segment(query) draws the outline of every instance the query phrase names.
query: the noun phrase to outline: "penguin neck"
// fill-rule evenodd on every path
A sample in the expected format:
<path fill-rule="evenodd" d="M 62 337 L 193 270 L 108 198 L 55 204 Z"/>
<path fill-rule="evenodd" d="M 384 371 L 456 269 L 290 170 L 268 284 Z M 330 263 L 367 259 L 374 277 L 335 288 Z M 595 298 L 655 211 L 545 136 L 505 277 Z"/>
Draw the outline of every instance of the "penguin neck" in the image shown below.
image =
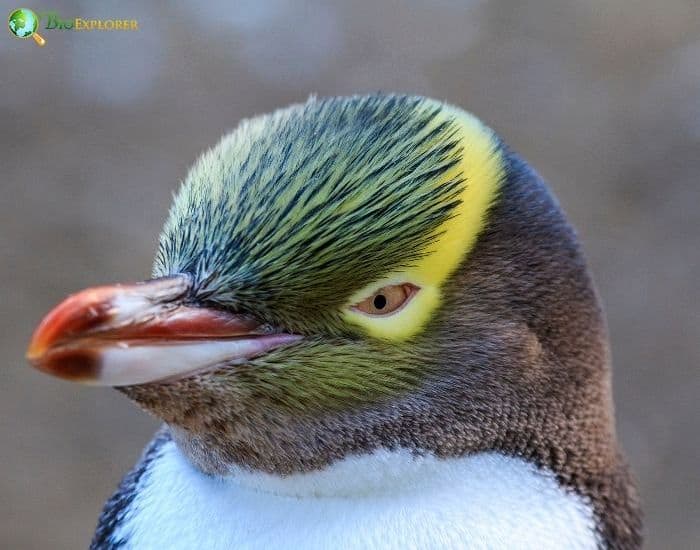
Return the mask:
<path fill-rule="evenodd" d="M 495 547 L 584 548 L 597 548 L 598 538 L 594 513 L 586 499 L 559 486 L 554 475 L 521 459 L 491 452 L 456 458 L 439 458 L 429 454 L 418 455 L 406 449 L 380 450 L 367 454 L 346 457 L 321 470 L 283 476 L 234 468 L 226 477 L 204 475 L 189 463 L 171 440 L 161 447 L 156 458 L 150 465 L 116 535 L 144 548 L 157 543 L 161 547 L 184 548 L 205 542 L 208 547 L 362 548 L 461 547 L 467 539 L 479 547 Z"/>
<path fill-rule="evenodd" d="M 246 489 L 273 495 L 304 498 L 309 497 L 356 498 L 379 498 L 389 495 L 393 496 L 408 492 L 414 491 L 418 488 L 439 485 L 449 476 L 466 467 L 472 460 L 439 459 L 429 453 L 419 453 L 404 448 L 396 450 L 379 449 L 367 454 L 352 455 L 336 461 L 321 469 L 287 475 L 280 475 L 232 465 L 229 474 L 224 478 L 231 482 Z"/>

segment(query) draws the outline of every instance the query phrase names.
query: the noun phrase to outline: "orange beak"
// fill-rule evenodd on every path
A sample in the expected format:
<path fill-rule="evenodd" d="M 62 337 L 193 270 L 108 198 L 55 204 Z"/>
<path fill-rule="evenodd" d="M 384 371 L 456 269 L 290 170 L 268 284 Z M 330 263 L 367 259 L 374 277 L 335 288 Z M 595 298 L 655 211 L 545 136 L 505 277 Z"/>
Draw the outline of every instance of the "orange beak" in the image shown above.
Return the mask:
<path fill-rule="evenodd" d="M 128 285 L 115 285 L 90 288 L 68 297 L 43 319 L 34 333 L 27 352 L 27 359 L 38 369 L 61 378 L 97 385 L 119 386 L 167 381 L 184 377 L 213 367 L 245 362 L 280 346 L 292 343 L 301 337 L 295 335 L 265 331 L 253 318 L 223 311 L 183 304 L 191 284 L 187 276 L 176 276 Z"/>

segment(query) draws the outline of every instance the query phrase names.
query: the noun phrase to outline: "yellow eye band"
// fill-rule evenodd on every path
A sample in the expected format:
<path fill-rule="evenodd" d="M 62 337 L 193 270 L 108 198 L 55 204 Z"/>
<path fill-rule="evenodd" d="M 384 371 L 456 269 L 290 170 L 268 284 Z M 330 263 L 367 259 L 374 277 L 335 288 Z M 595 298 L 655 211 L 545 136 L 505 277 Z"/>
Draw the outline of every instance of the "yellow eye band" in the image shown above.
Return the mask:
<path fill-rule="evenodd" d="M 398 341 L 407 339 L 419 333 L 425 326 L 442 302 L 442 285 L 468 255 L 485 224 L 488 209 L 497 195 L 504 173 L 503 161 L 498 142 L 494 134 L 472 115 L 455 107 L 442 105 L 443 120 L 451 117 L 458 124 L 462 154 L 462 160 L 443 175 L 444 181 L 460 177 L 466 182 L 453 216 L 442 224 L 435 233 L 440 236 L 429 247 L 420 261 L 409 269 L 395 272 L 352 295 L 344 312 L 344 320 L 361 327 L 372 337 Z M 391 315 L 368 315 L 351 306 L 362 303 L 383 288 L 408 283 L 420 289 L 398 310 Z M 434 108 L 437 102 L 426 102 L 426 108 Z"/>

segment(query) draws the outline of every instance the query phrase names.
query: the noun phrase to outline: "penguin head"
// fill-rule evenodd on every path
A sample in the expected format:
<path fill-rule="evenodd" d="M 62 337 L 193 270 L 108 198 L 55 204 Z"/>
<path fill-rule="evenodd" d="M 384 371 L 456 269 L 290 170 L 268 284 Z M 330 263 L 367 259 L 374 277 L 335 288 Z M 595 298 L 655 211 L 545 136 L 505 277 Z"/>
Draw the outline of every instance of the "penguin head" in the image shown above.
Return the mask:
<path fill-rule="evenodd" d="M 402 446 L 448 455 L 495 448 L 551 454 L 550 439 L 566 434 L 566 452 L 579 452 L 595 426 L 611 434 L 605 331 L 595 295 L 571 229 L 536 174 L 506 148 L 494 134 L 468 113 L 432 100 L 409 96 L 374 95 L 315 100 L 245 122 L 197 161 L 177 195 L 161 235 L 151 280 L 140 284 L 97 287 L 72 296 L 50 313 L 36 331 L 28 355 L 37 368 L 81 382 L 114 386 L 167 423 L 184 453 L 203 471 L 222 474 L 235 464 L 283 473 L 313 469 L 353 452 Z M 601 461 L 608 454 L 610 437 L 600 436 Z"/>

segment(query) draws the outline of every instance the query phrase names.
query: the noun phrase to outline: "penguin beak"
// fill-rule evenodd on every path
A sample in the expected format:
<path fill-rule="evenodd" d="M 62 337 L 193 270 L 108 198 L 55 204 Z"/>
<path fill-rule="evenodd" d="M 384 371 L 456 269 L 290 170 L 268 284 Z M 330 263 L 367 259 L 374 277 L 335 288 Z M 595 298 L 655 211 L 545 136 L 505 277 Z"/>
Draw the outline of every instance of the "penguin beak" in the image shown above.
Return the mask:
<path fill-rule="evenodd" d="M 191 285 L 190 278 L 181 275 L 128 285 L 115 285 L 90 288 L 68 297 L 43 319 L 34 333 L 27 352 L 27 359 L 38 369 L 58 377 L 94 385 L 121 386 L 167 381 L 182 378 L 213 367 L 241 363 L 279 347 L 299 340 L 300 336 L 266 331 L 252 318 L 223 311 L 184 304 Z"/>

